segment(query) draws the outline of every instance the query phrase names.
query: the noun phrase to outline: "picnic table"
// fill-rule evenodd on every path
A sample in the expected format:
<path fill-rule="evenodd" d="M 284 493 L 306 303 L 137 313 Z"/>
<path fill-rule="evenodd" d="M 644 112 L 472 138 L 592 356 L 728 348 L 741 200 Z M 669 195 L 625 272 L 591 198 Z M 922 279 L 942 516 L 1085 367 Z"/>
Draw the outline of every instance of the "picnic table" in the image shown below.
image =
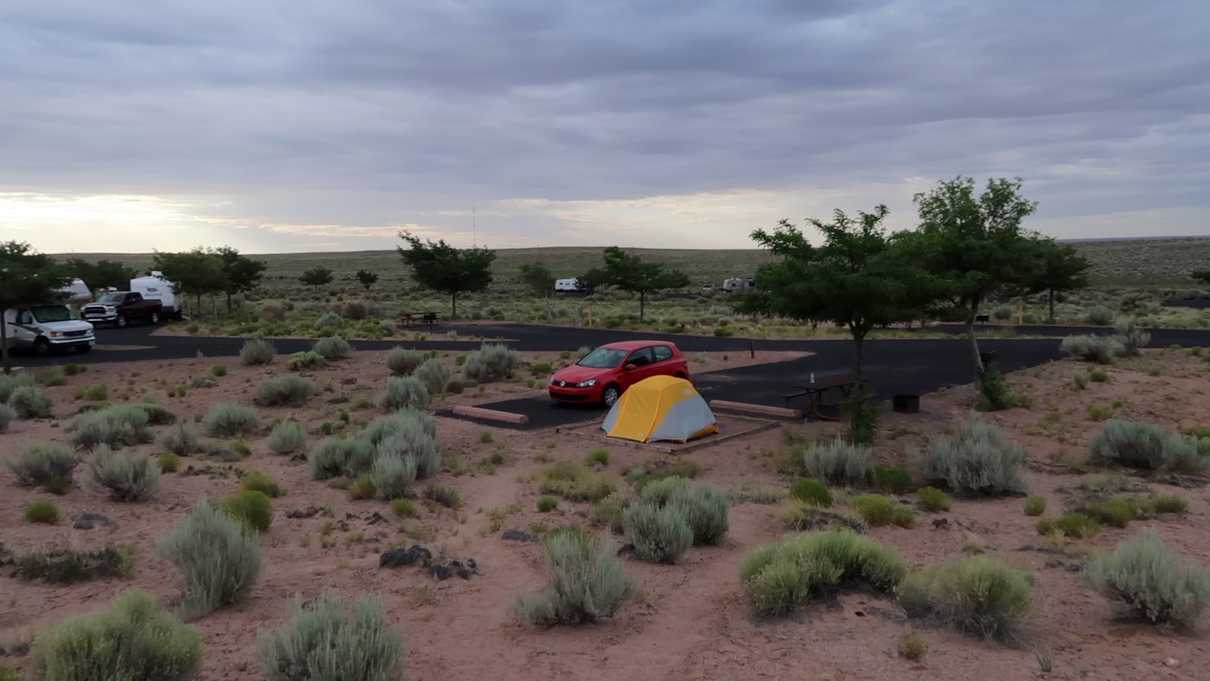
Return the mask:
<path fill-rule="evenodd" d="M 436 323 L 439 315 L 435 312 L 429 312 L 401 312 L 401 325 L 406 326 L 410 326 L 415 323 L 421 323 L 430 326 Z"/>
<path fill-rule="evenodd" d="M 792 399 L 806 397 L 809 402 L 804 414 L 823 420 L 836 420 L 836 418 L 824 415 L 819 410 L 823 398 L 829 391 L 839 391 L 843 397 L 847 397 L 857 384 L 848 373 L 834 376 L 820 377 L 813 381 L 805 384 L 793 386 L 794 392 L 781 395 L 788 407 Z"/>

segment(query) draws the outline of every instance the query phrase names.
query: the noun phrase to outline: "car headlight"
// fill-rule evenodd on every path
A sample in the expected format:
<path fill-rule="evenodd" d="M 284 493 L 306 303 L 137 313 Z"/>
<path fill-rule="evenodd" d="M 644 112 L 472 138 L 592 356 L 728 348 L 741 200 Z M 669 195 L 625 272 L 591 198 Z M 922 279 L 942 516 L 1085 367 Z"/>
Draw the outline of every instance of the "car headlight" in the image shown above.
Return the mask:
<path fill-rule="evenodd" d="M 596 378 L 592 378 L 587 380 L 577 383 L 577 387 L 585 388 L 595 386 L 599 380 Z"/>
<path fill-rule="evenodd" d="M 62 336 L 62 332 L 56 331 L 52 331 L 48 333 L 48 336 L 54 338 L 60 337 Z"/>

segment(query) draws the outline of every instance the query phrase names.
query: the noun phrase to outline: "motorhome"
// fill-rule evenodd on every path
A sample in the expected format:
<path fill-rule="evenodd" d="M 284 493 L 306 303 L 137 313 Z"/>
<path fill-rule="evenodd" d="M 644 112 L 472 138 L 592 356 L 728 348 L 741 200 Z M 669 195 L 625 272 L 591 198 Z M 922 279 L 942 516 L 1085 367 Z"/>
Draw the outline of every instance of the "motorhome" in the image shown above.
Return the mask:
<path fill-rule="evenodd" d="M 554 289 L 558 293 L 577 293 L 584 292 L 585 288 L 580 283 L 578 279 L 574 278 L 568 278 L 556 279 Z"/>
<path fill-rule="evenodd" d="M 181 307 L 177 305 L 175 284 L 167 280 L 160 271 L 151 271 L 149 275 L 135 278 L 130 281 L 130 291 L 140 293 L 144 299 L 159 301 L 162 307 L 161 313 L 164 318 L 181 319 Z"/>
<path fill-rule="evenodd" d="M 747 290 L 755 287 L 754 280 L 752 277 L 743 277 L 737 276 L 725 279 L 722 286 L 723 292 L 731 292 Z"/>

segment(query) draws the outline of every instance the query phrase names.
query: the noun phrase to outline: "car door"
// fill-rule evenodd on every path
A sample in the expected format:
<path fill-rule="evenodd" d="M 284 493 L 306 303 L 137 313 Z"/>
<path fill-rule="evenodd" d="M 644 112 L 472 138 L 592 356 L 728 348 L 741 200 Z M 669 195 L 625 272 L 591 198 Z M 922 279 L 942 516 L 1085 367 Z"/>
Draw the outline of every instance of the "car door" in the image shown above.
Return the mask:
<path fill-rule="evenodd" d="M 144 317 L 147 311 L 141 294 L 133 292 L 127 294 L 124 299 L 123 306 L 126 316 L 130 319 L 140 319 Z"/>
<path fill-rule="evenodd" d="M 676 375 L 678 371 L 678 364 L 674 359 L 674 355 L 671 348 L 666 345 L 657 345 L 652 348 L 655 364 L 653 370 L 653 374 L 664 375 Z"/>
<path fill-rule="evenodd" d="M 634 351 L 628 356 L 623 366 L 633 365 L 633 370 L 623 372 L 624 387 L 628 387 L 652 375 L 656 364 L 652 348 L 645 347 Z"/>

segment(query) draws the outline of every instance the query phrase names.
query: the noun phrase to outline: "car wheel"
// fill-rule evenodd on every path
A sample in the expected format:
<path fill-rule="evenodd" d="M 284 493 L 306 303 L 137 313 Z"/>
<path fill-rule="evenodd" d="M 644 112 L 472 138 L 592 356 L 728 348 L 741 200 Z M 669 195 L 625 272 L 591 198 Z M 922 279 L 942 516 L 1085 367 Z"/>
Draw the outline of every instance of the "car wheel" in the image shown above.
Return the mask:
<path fill-rule="evenodd" d="M 150 323 L 153 325 L 158 325 L 160 321 L 159 312 L 152 312 L 150 316 Z"/>
<path fill-rule="evenodd" d="M 43 337 L 39 337 L 35 341 L 33 345 L 34 352 L 38 355 L 45 355 L 49 353 L 50 345 L 49 340 Z"/>
<path fill-rule="evenodd" d="M 603 392 L 603 401 L 606 406 L 611 407 L 616 403 L 620 396 L 620 391 L 618 387 L 612 385 L 605 388 Z"/>
<path fill-rule="evenodd" d="M 123 315 L 117 315 L 115 322 L 115 326 L 118 328 L 125 328 L 127 325 L 127 318 Z"/>
<path fill-rule="evenodd" d="M 82 354 L 90 352 L 92 349 L 92 345 L 86 343 L 75 346 L 78 353 Z"/>

